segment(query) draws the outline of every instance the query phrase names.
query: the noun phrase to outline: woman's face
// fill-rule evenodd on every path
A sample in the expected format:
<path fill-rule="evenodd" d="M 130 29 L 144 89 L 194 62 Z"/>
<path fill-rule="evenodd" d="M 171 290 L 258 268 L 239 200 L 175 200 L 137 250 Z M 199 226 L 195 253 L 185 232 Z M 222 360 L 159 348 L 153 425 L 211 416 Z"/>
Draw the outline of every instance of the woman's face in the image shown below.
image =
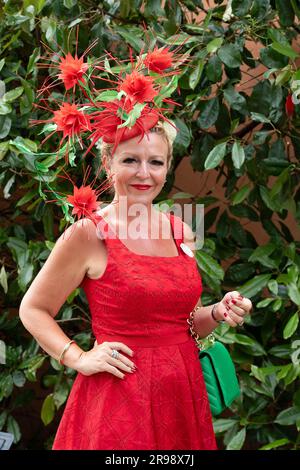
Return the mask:
<path fill-rule="evenodd" d="M 115 197 L 123 196 L 127 196 L 127 204 L 137 203 L 150 204 L 160 192 L 165 183 L 168 167 L 167 157 L 168 151 L 168 146 L 164 137 L 154 132 L 150 132 L 139 142 L 140 136 L 120 143 L 114 153 L 110 167 L 110 172 L 114 181 Z M 144 185 L 139 188 L 134 185 Z"/>

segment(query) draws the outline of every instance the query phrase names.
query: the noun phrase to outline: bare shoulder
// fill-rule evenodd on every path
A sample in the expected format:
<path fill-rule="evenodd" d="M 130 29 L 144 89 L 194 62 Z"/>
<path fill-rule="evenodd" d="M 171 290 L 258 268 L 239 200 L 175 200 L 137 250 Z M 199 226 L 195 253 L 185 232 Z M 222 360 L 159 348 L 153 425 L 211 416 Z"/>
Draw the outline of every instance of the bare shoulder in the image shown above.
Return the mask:
<path fill-rule="evenodd" d="M 82 249 L 87 246 L 86 242 L 95 240 L 96 236 L 96 227 L 94 223 L 90 219 L 86 218 L 82 218 L 70 226 L 61 234 L 56 243 L 59 244 L 74 248 L 77 245 L 82 245 Z"/>
<path fill-rule="evenodd" d="M 82 219 L 66 229 L 63 233 L 57 240 L 46 261 L 41 269 L 31 284 L 22 301 L 23 311 L 31 307 L 35 307 L 47 311 L 48 311 L 54 318 L 67 298 L 81 283 L 89 269 L 91 256 L 95 244 L 96 236 L 95 224 L 91 221 L 87 219 Z"/>

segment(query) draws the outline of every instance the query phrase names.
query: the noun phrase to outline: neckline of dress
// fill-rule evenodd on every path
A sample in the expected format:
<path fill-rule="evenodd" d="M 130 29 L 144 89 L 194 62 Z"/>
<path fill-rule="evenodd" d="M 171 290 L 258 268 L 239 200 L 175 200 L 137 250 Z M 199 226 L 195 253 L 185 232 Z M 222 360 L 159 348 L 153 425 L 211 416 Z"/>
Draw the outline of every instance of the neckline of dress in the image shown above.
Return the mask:
<path fill-rule="evenodd" d="M 134 252 L 127 247 L 119 238 L 108 222 L 107 223 L 106 219 L 98 212 L 95 214 L 104 221 L 115 236 L 115 240 L 117 240 L 121 245 L 123 247 L 131 254 L 137 256 L 147 258 L 168 259 L 179 259 L 181 255 L 181 251 L 178 246 L 175 239 L 174 238 L 173 227 L 172 218 L 171 220 L 172 215 L 170 213 L 170 217 L 166 212 L 166 215 L 169 219 L 171 228 L 171 232 L 173 240 L 175 244 L 177 251 L 178 254 L 174 256 L 161 256 L 145 255 Z"/>

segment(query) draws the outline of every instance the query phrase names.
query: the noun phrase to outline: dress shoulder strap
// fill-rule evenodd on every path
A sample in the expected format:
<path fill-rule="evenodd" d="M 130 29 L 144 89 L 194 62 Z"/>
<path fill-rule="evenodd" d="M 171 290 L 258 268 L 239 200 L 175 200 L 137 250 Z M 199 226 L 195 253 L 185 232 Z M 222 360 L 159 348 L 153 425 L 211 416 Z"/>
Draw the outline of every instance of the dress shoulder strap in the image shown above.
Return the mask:
<path fill-rule="evenodd" d="M 166 214 L 170 220 L 172 231 L 173 237 L 177 246 L 180 247 L 180 245 L 184 240 L 184 227 L 181 218 L 171 213 L 166 213 Z"/>

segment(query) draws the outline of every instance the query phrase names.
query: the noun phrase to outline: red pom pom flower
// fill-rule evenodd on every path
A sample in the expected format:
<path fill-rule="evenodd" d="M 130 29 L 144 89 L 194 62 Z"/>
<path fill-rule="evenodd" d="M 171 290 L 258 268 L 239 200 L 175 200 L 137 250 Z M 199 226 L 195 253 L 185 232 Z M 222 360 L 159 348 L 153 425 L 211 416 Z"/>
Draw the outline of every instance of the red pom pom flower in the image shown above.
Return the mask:
<path fill-rule="evenodd" d="M 147 68 L 152 71 L 160 74 L 164 72 L 168 68 L 172 67 L 173 53 L 169 49 L 169 47 L 165 47 L 159 48 L 156 46 L 152 52 L 148 52 L 145 59 L 144 58 L 144 63 Z"/>
<path fill-rule="evenodd" d="M 130 100 L 133 104 L 153 101 L 153 98 L 159 93 L 154 88 L 154 82 L 152 77 L 147 77 L 137 71 L 133 71 L 131 74 L 127 74 L 125 78 L 121 84 L 119 88 L 120 91 L 124 91 Z"/>
<path fill-rule="evenodd" d="M 91 130 L 90 121 L 89 116 L 80 111 L 75 104 L 71 104 L 64 102 L 59 110 L 53 112 L 54 116 L 52 120 L 57 126 L 57 131 L 63 131 L 63 138 L 69 137 L 71 138 L 77 136 L 79 137 L 83 132 Z"/>
<path fill-rule="evenodd" d="M 78 58 L 76 54 L 74 59 L 69 52 L 66 57 L 62 57 L 58 66 L 61 73 L 59 73 L 58 78 L 62 79 L 64 83 L 66 90 L 73 88 L 77 85 L 79 85 L 79 81 L 84 81 L 83 76 L 88 69 L 89 65 L 86 63 L 84 63 L 84 57 Z"/>

